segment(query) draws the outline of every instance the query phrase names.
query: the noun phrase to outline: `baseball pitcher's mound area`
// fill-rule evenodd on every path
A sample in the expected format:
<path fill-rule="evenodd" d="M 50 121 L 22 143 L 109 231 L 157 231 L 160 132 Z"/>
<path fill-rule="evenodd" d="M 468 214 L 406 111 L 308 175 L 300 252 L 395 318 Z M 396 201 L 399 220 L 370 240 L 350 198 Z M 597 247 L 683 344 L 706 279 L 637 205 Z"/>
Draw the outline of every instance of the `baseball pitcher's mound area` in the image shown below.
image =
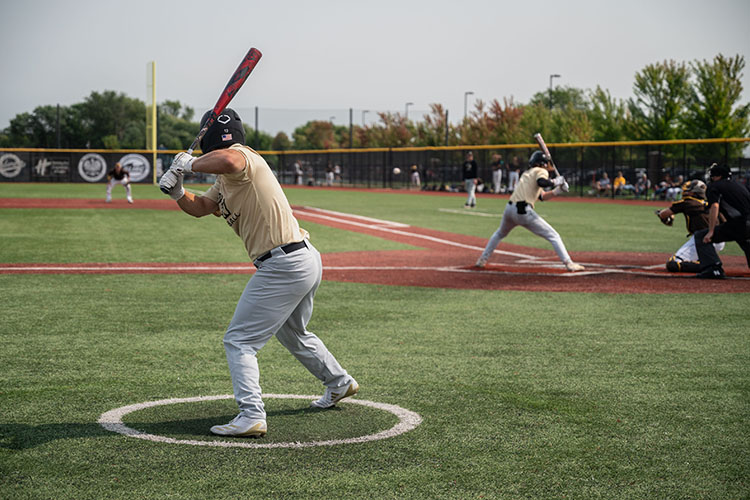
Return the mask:
<path fill-rule="evenodd" d="M 750 293 L 750 275 L 744 257 L 722 255 L 727 280 L 698 280 L 691 274 L 669 273 L 664 267 L 669 255 L 658 253 L 578 252 L 571 254 L 575 261 L 585 266 L 585 271 L 572 273 L 567 271 L 552 251 L 501 243 L 486 266 L 480 269 L 474 266 L 486 243 L 486 239 L 420 228 L 404 224 L 309 207 L 294 207 L 295 215 L 302 221 L 309 221 L 407 244 L 419 248 L 414 250 L 329 253 L 323 255 L 324 280 L 392 285 L 466 289 L 610 293 Z M 153 273 L 253 273 L 255 268 L 248 262 L 233 263 L 150 263 L 0 264 L 0 274 L 41 273 L 94 274 Z M 10 199 L 0 199 L 0 208 L 71 208 L 154 209 L 176 210 L 176 204 L 169 200 L 143 200 L 129 206 L 123 199 L 107 204 L 98 200 Z"/>

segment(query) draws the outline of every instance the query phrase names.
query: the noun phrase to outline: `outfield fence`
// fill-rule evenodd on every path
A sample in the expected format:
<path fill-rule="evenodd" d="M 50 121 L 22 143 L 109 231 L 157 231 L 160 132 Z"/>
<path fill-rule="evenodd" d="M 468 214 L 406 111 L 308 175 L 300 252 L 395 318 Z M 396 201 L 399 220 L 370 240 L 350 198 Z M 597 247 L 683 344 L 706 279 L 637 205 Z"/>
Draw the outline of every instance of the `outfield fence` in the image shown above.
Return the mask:
<path fill-rule="evenodd" d="M 503 161 L 501 191 L 507 191 L 510 172 L 526 170 L 529 155 L 537 148 L 536 144 L 512 144 L 444 147 L 345 149 L 291 151 L 261 151 L 282 184 L 452 191 L 463 191 L 462 166 L 466 152 L 472 151 L 479 166 L 480 192 L 492 190 L 493 174 L 491 164 L 498 154 Z M 713 162 L 729 166 L 735 178 L 750 186 L 750 160 L 743 152 L 750 138 L 549 144 L 552 155 L 558 168 L 571 185 L 571 192 L 578 195 L 635 196 L 630 186 L 635 186 L 637 177 L 645 173 L 651 184 L 647 192 L 640 196 L 652 197 L 660 182 L 702 177 Z M 169 165 L 173 156 L 179 152 L 170 150 L 117 150 L 0 148 L 0 182 L 105 182 L 107 173 L 117 161 L 131 172 L 131 181 L 138 183 L 153 183 Z M 612 181 L 620 171 L 627 181 L 625 188 L 617 192 L 611 190 L 599 192 L 594 186 L 606 173 Z M 420 175 L 420 187 L 412 186 L 411 173 L 416 170 Z M 211 176 L 196 175 L 187 181 L 212 182 Z"/>

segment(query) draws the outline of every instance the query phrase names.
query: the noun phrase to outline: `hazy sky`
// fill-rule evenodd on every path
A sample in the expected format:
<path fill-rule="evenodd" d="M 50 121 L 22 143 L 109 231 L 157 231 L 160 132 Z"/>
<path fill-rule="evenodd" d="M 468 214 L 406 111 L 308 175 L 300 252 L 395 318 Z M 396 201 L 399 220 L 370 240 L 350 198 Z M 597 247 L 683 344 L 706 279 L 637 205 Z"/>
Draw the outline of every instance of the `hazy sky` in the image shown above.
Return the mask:
<path fill-rule="evenodd" d="M 562 0 L 510 1 L 494 0 L 390 0 L 236 1 L 224 3 L 188 0 L 1 0 L 0 65 L 3 92 L 0 96 L 0 128 L 5 128 L 17 113 L 32 111 L 38 105 L 68 105 L 80 102 L 93 91 L 113 90 L 146 101 L 146 63 L 155 60 L 157 101 L 176 100 L 195 109 L 197 116 L 212 106 L 237 64 L 252 45 L 263 51 L 263 58 L 232 104 L 250 126 L 254 123 L 253 108 L 258 106 L 260 129 L 273 134 L 312 119 L 333 119 L 336 123 L 349 124 L 348 108 L 355 108 L 354 122 L 376 118 L 375 111 L 403 112 L 410 101 L 409 115 L 413 120 L 428 111 L 430 103 L 443 103 L 453 121 L 463 117 L 465 92 L 474 92 L 467 101 L 512 98 L 522 103 L 549 86 L 550 74 L 560 74 L 553 84 L 588 89 L 601 85 L 617 98 L 631 98 L 634 75 L 646 65 L 668 59 L 684 62 L 741 54 L 750 66 L 750 0 L 634 0 L 626 1 Z M 750 70 L 745 69 L 743 103 L 750 99 Z"/>

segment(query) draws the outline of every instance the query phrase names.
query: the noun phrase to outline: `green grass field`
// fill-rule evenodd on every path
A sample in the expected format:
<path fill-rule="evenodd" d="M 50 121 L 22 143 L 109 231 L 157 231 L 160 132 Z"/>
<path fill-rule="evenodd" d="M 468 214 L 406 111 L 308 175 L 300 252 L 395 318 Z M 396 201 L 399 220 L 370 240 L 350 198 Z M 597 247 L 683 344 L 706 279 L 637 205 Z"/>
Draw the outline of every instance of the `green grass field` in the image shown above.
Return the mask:
<path fill-rule="evenodd" d="M 356 444 L 290 449 L 219 448 L 150 442 L 105 431 L 96 421 L 102 413 L 126 405 L 155 400 L 232 393 L 221 338 L 249 275 L 0 275 L 3 305 L 0 335 L 0 499 L 267 498 L 489 498 L 738 499 L 750 497 L 750 324 L 747 294 L 623 294 L 539 293 L 440 289 L 325 282 L 320 287 L 311 326 L 362 387 L 358 398 L 396 405 L 418 413 L 424 419 L 416 429 L 389 439 Z M 162 197 L 155 187 L 138 185 L 133 210 L 0 210 L 0 262 L 245 262 L 247 258 L 239 240 L 218 218 L 195 220 L 182 213 L 138 209 L 138 199 Z M 685 240 L 683 231 L 661 227 L 649 207 L 553 202 L 538 208 L 561 234 L 570 250 L 673 252 Z M 479 209 L 499 217 L 476 217 L 441 210 L 461 208 L 463 198 L 324 190 L 286 189 L 291 203 L 399 221 L 439 230 L 488 237 L 497 226 L 504 200 L 481 197 Z M 347 438 L 381 432 L 395 424 L 393 414 L 345 403 L 330 411 L 310 411 L 305 400 L 267 399 L 269 443 Z M 212 440 L 207 428 L 230 419 L 237 412 L 232 399 L 154 407 L 129 414 L 124 423 L 140 430 L 177 439 Z M 322 388 L 278 342 L 272 341 L 260 352 L 261 382 L 265 393 L 318 395 Z M 370 236 L 304 223 L 321 252 L 409 248 Z M 103 198 L 103 186 L 0 184 L 0 197 Z M 507 241 L 547 249 L 544 241 L 518 229 Z"/>

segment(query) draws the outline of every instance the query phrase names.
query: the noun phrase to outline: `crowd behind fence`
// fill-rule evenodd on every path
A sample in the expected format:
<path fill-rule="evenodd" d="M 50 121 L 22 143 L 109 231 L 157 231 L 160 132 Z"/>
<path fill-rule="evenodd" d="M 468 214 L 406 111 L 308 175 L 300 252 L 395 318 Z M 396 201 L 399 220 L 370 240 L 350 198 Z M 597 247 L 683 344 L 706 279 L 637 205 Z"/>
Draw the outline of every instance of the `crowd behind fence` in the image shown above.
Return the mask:
<path fill-rule="evenodd" d="M 480 192 L 494 191 L 492 163 L 500 157 L 502 168 L 501 192 L 507 192 L 510 171 L 518 169 L 522 173 L 528 166 L 528 158 L 537 147 L 531 144 L 509 145 L 444 147 L 348 149 L 296 151 L 261 151 L 282 184 L 297 185 L 459 191 L 463 190 L 462 167 L 467 152 L 472 151 L 479 168 Z M 711 163 L 725 164 L 732 170 L 734 178 L 750 186 L 750 160 L 743 152 L 750 138 L 733 139 L 604 143 L 550 144 L 551 153 L 559 171 L 570 182 L 572 194 L 582 196 L 636 196 L 634 189 L 637 178 L 645 174 L 650 183 L 646 192 L 637 195 L 652 199 L 661 183 L 703 177 Z M 168 166 L 177 151 L 123 150 L 0 149 L 0 182 L 106 182 L 106 173 L 119 161 L 130 172 L 132 181 L 138 183 L 153 183 Z M 620 190 L 599 190 L 596 185 L 606 172 L 611 181 L 621 172 L 626 185 Z M 195 175 L 187 182 L 212 182 L 211 176 Z M 413 171 L 419 172 L 419 186 L 412 184 Z M 714 153 L 709 156 L 705 152 L 708 148 Z"/>

